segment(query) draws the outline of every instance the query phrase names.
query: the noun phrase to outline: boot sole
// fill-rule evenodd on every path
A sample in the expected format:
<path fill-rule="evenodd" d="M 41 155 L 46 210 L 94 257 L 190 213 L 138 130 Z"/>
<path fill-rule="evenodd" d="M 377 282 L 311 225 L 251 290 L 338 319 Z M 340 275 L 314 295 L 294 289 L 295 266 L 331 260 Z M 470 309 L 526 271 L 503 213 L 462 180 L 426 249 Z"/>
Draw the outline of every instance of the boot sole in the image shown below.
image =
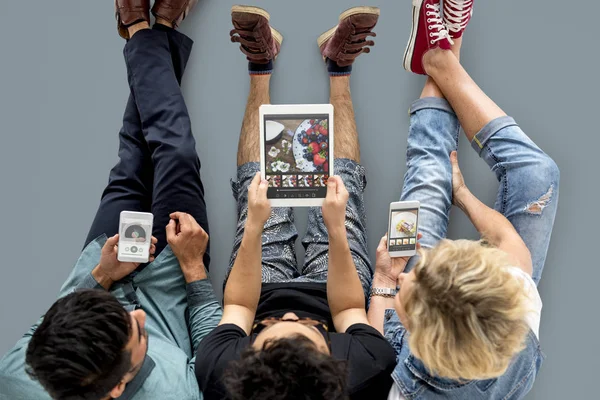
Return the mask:
<path fill-rule="evenodd" d="M 335 33 L 337 29 L 338 25 L 336 25 L 336 26 L 327 31 L 319 36 L 317 41 L 319 48 L 330 39 L 332 38 Z"/>
<path fill-rule="evenodd" d="M 419 28 L 420 16 L 420 10 L 423 0 L 413 0 L 413 18 L 411 34 L 404 54 L 403 63 L 405 70 L 412 72 L 411 67 L 412 61 L 412 57 L 414 53 L 414 47 L 416 40 L 417 33 Z"/>
<path fill-rule="evenodd" d="M 278 42 L 281 47 L 283 40 L 283 35 L 275 29 L 276 28 L 271 27 L 271 31 L 273 39 Z"/>
<path fill-rule="evenodd" d="M 380 15 L 380 10 L 378 7 L 360 6 L 359 7 L 355 7 L 347 10 L 342 13 L 339 18 L 339 21 L 343 21 L 345 19 L 354 15 L 361 14 L 367 14 Z"/>
<path fill-rule="evenodd" d="M 265 10 L 261 8 L 253 6 L 235 5 L 231 8 L 231 13 L 239 12 L 240 13 L 247 13 L 254 14 L 262 16 L 267 19 L 268 22 L 270 19 L 270 14 Z"/>

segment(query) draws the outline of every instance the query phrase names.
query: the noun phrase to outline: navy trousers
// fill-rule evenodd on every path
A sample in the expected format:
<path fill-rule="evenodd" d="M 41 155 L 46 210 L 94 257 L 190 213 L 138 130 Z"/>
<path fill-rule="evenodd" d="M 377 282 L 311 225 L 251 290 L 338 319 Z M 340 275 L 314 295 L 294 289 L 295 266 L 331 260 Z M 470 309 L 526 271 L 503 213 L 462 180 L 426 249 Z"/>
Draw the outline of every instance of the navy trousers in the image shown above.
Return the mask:
<path fill-rule="evenodd" d="M 157 256 L 167 245 L 165 228 L 169 220 L 169 213 L 180 211 L 191 214 L 205 230 L 209 233 L 203 185 L 200 174 L 200 161 L 196 151 L 196 143 L 192 133 L 190 120 L 180 86 L 184 71 L 191 52 L 193 41 L 177 31 L 158 25 L 154 29 L 139 31 L 126 45 L 124 51 L 130 89 L 130 95 L 123 119 L 123 126 L 119 134 L 119 161 L 109 174 L 109 182 L 103 193 L 100 205 L 86 240 L 85 246 L 103 233 L 110 237 L 118 232 L 118 224 L 121 211 L 153 212 L 154 216 L 153 235 L 158 239 Z M 204 266 L 209 267 L 210 256 L 207 248 Z"/>

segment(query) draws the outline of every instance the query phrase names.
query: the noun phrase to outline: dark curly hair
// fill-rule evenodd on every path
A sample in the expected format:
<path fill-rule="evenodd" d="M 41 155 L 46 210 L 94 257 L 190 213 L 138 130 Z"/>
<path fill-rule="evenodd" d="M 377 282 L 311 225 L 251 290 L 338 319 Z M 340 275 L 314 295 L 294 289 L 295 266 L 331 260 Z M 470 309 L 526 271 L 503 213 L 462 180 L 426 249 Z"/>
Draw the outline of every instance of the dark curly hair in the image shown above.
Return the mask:
<path fill-rule="evenodd" d="M 97 400 L 105 398 L 108 394 L 121 380 L 131 367 L 131 353 L 125 350 L 130 337 L 131 327 L 130 315 L 110 293 L 100 290 L 91 289 L 74 292 L 56 301 L 45 315 L 43 321 L 32 336 L 26 352 L 27 373 L 34 379 L 38 380 L 48 393 L 56 400 Z"/>
<path fill-rule="evenodd" d="M 346 391 L 347 365 L 345 361 L 336 360 L 328 355 L 321 353 L 309 339 L 302 335 L 265 342 L 262 350 L 258 351 L 250 347 L 244 351 L 240 360 L 232 362 L 224 374 L 223 381 L 230 400 L 340 400 L 344 400 L 348 398 Z"/>

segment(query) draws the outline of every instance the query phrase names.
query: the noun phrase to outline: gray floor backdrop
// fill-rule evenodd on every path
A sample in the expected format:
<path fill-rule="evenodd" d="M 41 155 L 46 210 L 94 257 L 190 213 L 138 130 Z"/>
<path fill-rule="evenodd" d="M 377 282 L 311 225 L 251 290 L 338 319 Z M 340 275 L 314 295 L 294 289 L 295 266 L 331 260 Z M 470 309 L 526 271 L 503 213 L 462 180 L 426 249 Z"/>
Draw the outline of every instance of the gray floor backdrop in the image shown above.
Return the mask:
<path fill-rule="evenodd" d="M 124 43 L 115 32 L 112 1 L 2 1 L 3 22 L 0 26 L 0 217 L 2 228 L 0 232 L 0 353 L 4 353 L 49 306 L 77 258 L 117 153 L 117 135 L 128 92 L 121 50 Z M 544 304 L 540 339 L 547 358 L 530 399 L 592 398 L 596 375 L 600 371 L 596 291 L 600 275 L 593 249 L 597 248 L 598 204 L 596 155 L 598 147 L 598 91 L 597 21 L 600 4 L 593 0 L 580 0 L 575 8 L 560 0 L 479 0 L 464 42 L 463 64 L 485 91 L 522 125 L 525 131 L 558 162 L 562 173 L 560 206 L 545 272 L 540 288 Z M 201 158 L 211 225 L 213 281 L 219 293 L 234 234 L 235 210 L 228 180 L 234 175 L 237 140 L 248 88 L 246 63 L 236 46 L 229 42 L 231 0 L 203 0 L 181 30 L 197 41 L 183 86 Z M 409 104 L 419 93 L 424 79 L 405 72 L 400 65 L 410 26 L 410 0 L 374 0 L 371 4 L 383 8 L 374 51 L 357 60 L 352 84 L 364 164 L 368 171 L 369 184 L 366 195 L 369 242 L 372 255 L 386 224 L 388 203 L 399 197 L 404 170 Z M 286 37 L 272 82 L 273 103 L 322 103 L 328 100 L 328 79 L 315 42 L 318 35 L 335 24 L 339 12 L 359 3 L 348 0 L 324 1 L 254 0 L 272 13 L 272 22 Z M 470 186 L 487 204 L 493 204 L 497 186 L 493 175 L 463 139 L 460 163 Z M 453 212 L 450 237 L 476 238 L 476 233 L 461 212 Z M 300 232 L 304 231 L 303 212 L 298 212 Z"/>

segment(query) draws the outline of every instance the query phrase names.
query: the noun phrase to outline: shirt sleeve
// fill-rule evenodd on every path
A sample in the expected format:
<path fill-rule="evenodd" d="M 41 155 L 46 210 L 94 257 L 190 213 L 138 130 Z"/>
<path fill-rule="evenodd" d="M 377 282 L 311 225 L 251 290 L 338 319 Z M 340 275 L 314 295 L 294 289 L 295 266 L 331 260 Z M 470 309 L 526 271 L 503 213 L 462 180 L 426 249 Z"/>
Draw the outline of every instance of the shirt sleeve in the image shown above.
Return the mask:
<path fill-rule="evenodd" d="M 210 280 L 204 279 L 187 284 L 187 297 L 188 303 L 187 320 L 192 346 L 192 354 L 196 354 L 197 348 L 200 343 L 218 324 L 222 317 L 222 309 L 214 294 Z M 192 358 L 191 365 L 195 364 L 195 358 Z"/>
<path fill-rule="evenodd" d="M 383 336 L 374 328 L 366 324 L 354 324 L 345 333 L 351 335 L 350 350 L 349 348 L 348 359 L 350 371 L 350 382 L 352 386 L 352 397 L 356 396 L 362 398 L 387 398 L 393 382 L 391 375 L 396 365 L 396 356 L 393 348 Z"/>
<path fill-rule="evenodd" d="M 0 399 L 22 400 L 29 399 L 38 399 L 42 400 L 50 398 L 37 381 L 32 380 L 27 374 L 25 369 L 26 365 L 25 361 L 27 348 L 30 342 L 31 337 L 44 318 L 40 318 L 16 344 L 13 348 L 8 351 L 0 360 Z"/>
<path fill-rule="evenodd" d="M 72 289 L 72 292 L 83 289 L 99 289 L 104 290 L 104 288 L 98 283 L 90 272 L 88 274 L 84 276 L 82 280 L 78 282 L 76 286 Z"/>
<path fill-rule="evenodd" d="M 200 389 L 206 398 L 226 398 L 226 392 L 221 382 L 221 378 L 229 362 L 240 358 L 241 353 L 246 347 L 250 345 L 251 338 L 240 328 L 236 325 L 232 324 L 225 324 L 219 326 L 206 336 L 199 345 L 196 355 L 195 371 Z"/>
<path fill-rule="evenodd" d="M 511 267 L 510 272 L 515 276 L 519 278 L 523 281 L 524 289 L 527 297 L 528 307 L 528 312 L 525 318 L 527 324 L 539 340 L 539 331 L 541 319 L 541 313 L 543 305 L 539 292 L 532 278 L 522 270 L 516 267 Z"/>

